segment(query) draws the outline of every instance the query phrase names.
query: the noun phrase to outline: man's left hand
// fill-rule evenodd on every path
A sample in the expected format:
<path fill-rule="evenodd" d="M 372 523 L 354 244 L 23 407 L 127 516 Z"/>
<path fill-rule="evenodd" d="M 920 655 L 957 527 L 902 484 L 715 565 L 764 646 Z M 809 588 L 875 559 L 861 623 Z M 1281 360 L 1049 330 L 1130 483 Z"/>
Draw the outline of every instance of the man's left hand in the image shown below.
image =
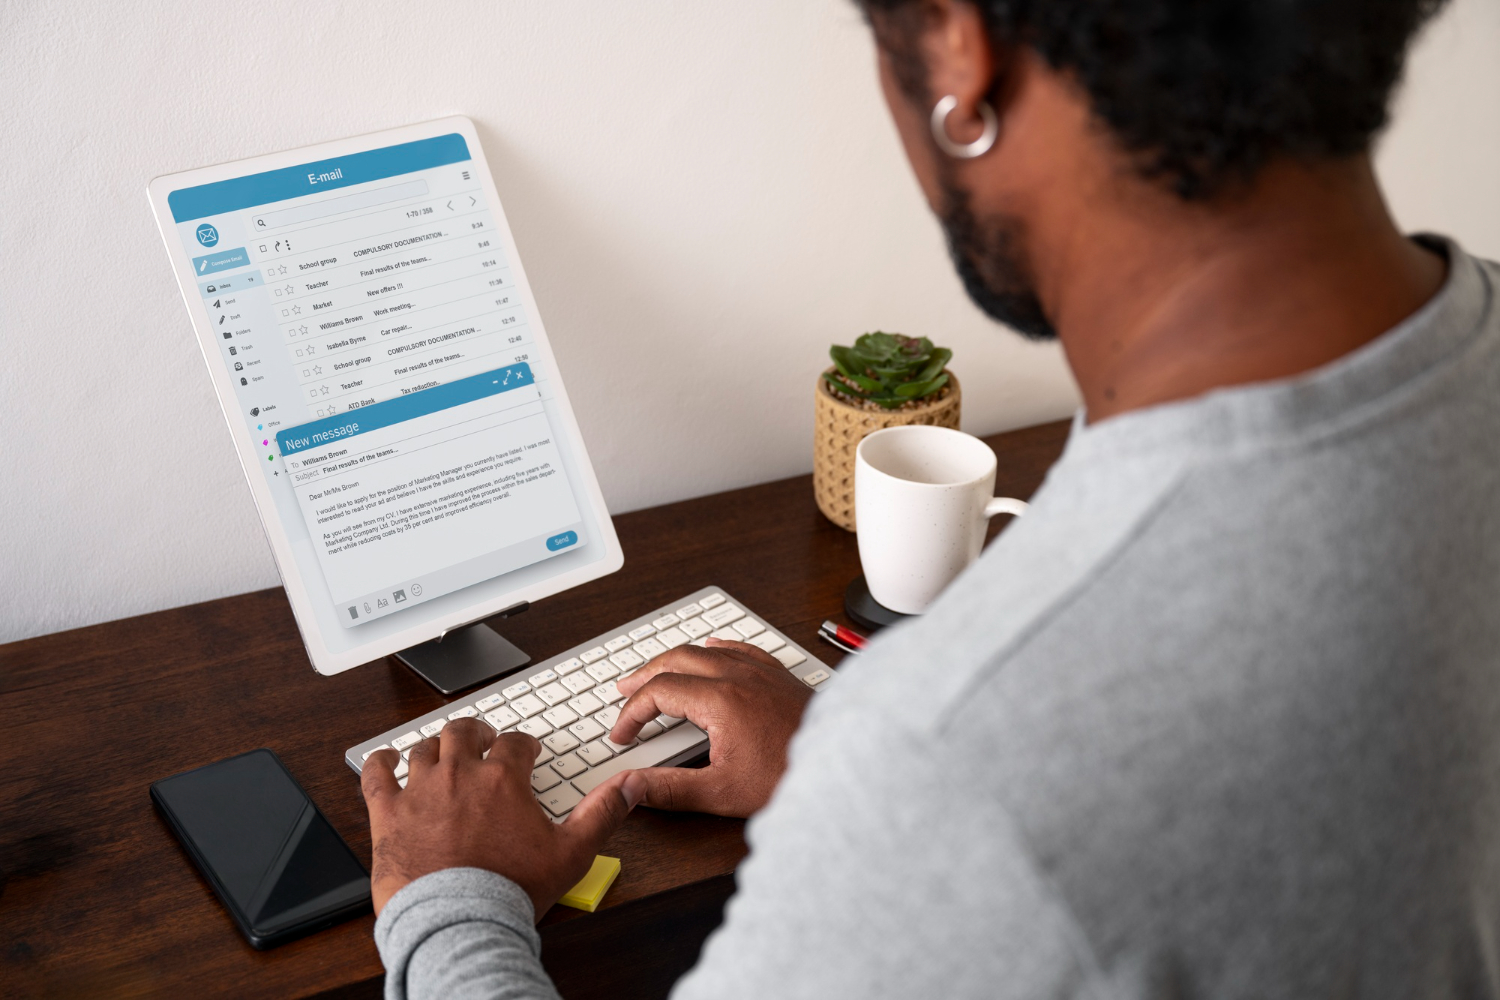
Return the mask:
<path fill-rule="evenodd" d="M 517 733 L 498 735 L 480 720 L 463 718 L 448 722 L 437 739 L 424 740 L 411 750 L 408 786 L 401 789 L 393 773 L 399 759 L 394 750 L 379 750 L 367 759 L 360 779 L 372 827 L 372 896 L 377 914 L 400 888 L 423 875 L 451 867 L 475 867 L 494 871 L 516 882 L 532 900 L 536 920 L 589 870 L 596 853 L 646 793 L 646 784 L 633 770 L 617 775 L 586 796 L 561 824 L 554 824 L 540 809 L 529 782 L 540 744 L 532 737 Z"/>

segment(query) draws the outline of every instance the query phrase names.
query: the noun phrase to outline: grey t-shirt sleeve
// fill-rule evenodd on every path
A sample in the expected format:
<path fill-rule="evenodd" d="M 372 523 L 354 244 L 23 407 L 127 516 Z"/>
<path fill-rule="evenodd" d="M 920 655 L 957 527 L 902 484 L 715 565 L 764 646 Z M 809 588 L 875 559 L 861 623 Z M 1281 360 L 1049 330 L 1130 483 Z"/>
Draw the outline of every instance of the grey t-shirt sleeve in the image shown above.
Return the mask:
<path fill-rule="evenodd" d="M 534 926 L 532 902 L 516 884 L 493 872 L 476 868 L 451 868 L 424 876 L 399 889 L 382 911 L 375 925 L 375 942 L 386 970 L 385 993 L 387 1000 L 516 1000 L 536 998 L 555 1000 L 559 995 L 540 963 L 540 938 Z"/>

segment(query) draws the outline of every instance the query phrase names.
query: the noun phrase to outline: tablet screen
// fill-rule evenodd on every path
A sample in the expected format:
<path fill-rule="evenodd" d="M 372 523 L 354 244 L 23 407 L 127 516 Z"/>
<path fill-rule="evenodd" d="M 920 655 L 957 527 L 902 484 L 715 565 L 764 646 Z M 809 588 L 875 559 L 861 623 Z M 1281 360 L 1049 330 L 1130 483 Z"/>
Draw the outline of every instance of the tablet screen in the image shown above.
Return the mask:
<path fill-rule="evenodd" d="M 560 429 L 549 352 L 538 351 L 538 326 L 494 214 L 465 135 L 450 133 L 170 190 L 166 200 L 235 398 L 234 415 L 257 457 L 258 474 L 268 488 L 330 648 L 357 646 L 388 617 L 411 623 L 414 608 L 447 599 L 444 609 L 481 599 L 472 589 L 497 580 L 496 593 L 555 571 L 547 561 L 584 558 L 599 529 L 579 480 L 579 458 Z"/>

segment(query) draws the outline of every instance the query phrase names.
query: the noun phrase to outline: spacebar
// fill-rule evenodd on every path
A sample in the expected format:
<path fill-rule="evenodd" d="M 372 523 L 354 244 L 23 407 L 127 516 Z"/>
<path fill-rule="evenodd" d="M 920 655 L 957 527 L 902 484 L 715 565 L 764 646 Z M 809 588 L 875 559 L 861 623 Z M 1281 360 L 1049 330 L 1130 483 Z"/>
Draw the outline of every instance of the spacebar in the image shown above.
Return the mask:
<path fill-rule="evenodd" d="M 692 723 L 685 722 L 677 727 L 643 744 L 637 746 L 593 768 L 573 780 L 572 784 L 583 794 L 587 794 L 614 775 L 626 770 L 655 766 L 702 741 L 707 739 L 706 734 Z"/>

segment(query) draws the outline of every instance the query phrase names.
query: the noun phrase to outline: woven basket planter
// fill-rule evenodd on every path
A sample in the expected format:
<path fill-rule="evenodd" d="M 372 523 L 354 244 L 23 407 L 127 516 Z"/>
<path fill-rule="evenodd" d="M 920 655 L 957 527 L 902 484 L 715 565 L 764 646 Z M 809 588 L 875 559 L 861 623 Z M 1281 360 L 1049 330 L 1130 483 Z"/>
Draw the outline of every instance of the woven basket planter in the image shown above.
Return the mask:
<path fill-rule="evenodd" d="M 835 397 L 825 379 L 819 377 L 815 391 L 814 487 L 817 504 L 822 513 L 839 526 L 851 532 L 856 530 L 855 509 L 855 465 L 856 449 L 863 438 L 872 432 L 890 427 L 917 424 L 959 429 L 962 391 L 957 378 L 950 370 L 946 394 L 924 405 L 905 410 L 866 410 Z"/>

